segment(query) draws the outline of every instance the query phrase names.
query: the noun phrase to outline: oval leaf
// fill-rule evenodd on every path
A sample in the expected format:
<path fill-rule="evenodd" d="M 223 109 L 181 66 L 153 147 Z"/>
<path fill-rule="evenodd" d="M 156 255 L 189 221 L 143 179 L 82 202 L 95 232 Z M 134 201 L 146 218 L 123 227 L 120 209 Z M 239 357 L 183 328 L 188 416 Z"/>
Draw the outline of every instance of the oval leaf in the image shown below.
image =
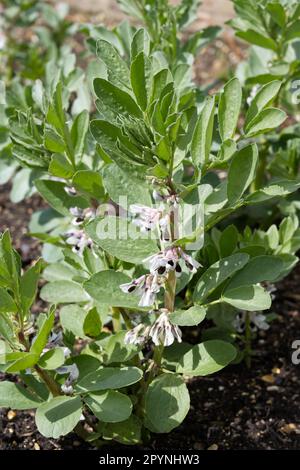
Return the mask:
<path fill-rule="evenodd" d="M 193 376 L 205 376 L 216 372 L 222 369 L 235 359 L 237 352 L 235 347 L 229 343 L 219 340 L 209 340 L 193 347 L 180 358 L 176 371 Z"/>

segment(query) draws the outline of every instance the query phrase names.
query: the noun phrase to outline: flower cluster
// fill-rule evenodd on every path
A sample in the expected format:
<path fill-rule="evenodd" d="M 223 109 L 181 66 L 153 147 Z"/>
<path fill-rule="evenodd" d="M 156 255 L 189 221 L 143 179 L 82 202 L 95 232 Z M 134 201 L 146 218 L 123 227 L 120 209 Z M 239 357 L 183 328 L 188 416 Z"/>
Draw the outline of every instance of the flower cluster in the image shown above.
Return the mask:
<path fill-rule="evenodd" d="M 160 314 L 152 326 L 140 324 L 135 327 L 127 332 L 124 340 L 126 344 L 135 344 L 141 346 L 145 344 L 150 338 L 156 346 L 161 345 L 168 346 L 172 345 L 175 340 L 181 342 L 182 334 L 180 328 L 176 325 L 172 324 L 169 319 L 169 313 L 167 309 L 159 309 Z"/>
<path fill-rule="evenodd" d="M 144 275 L 128 283 L 120 285 L 121 290 L 126 293 L 132 293 L 142 295 L 138 306 L 145 307 L 149 307 L 153 305 L 156 299 L 156 296 L 167 280 L 167 276 L 170 271 L 175 271 L 176 276 L 180 276 L 182 272 L 182 264 L 185 264 L 188 269 L 194 274 L 201 265 L 189 255 L 184 252 L 180 247 L 169 247 L 164 250 L 144 260 L 144 262 L 149 264 L 150 274 Z"/>
<path fill-rule="evenodd" d="M 254 332 L 258 330 L 256 329 L 263 330 L 268 330 L 270 326 L 269 324 L 266 320 L 266 316 L 261 313 L 253 312 L 249 312 L 250 318 L 250 327 L 252 332 Z M 247 312 L 239 312 L 236 316 L 236 317 L 232 323 L 234 328 L 238 333 L 242 333 L 245 331 L 246 319 Z"/>
<path fill-rule="evenodd" d="M 156 299 L 156 297 L 165 281 L 165 279 L 158 275 L 149 274 L 147 275 L 143 275 L 129 283 L 127 283 L 120 285 L 120 288 L 123 292 L 131 294 L 133 293 L 141 295 L 141 298 L 138 305 L 141 307 L 149 307 L 153 305 Z"/>
<path fill-rule="evenodd" d="M 87 222 L 91 220 L 95 217 L 95 210 L 89 208 L 83 209 L 76 207 L 70 209 L 71 216 L 73 216 L 72 223 L 74 228 L 67 231 L 65 235 L 67 244 L 72 245 L 72 251 L 81 255 L 83 254 L 85 248 L 92 248 L 93 244 L 92 240 L 86 234 L 82 226 Z"/>
<path fill-rule="evenodd" d="M 120 285 L 120 288 L 123 292 L 131 294 L 137 294 L 141 296 L 139 303 L 139 307 L 152 307 L 161 288 L 165 286 L 168 279 L 169 273 L 174 272 L 177 278 L 182 274 L 184 264 L 190 272 L 194 274 L 200 266 L 200 263 L 187 254 L 181 247 L 173 246 L 167 246 L 157 253 L 143 260 L 143 262 L 149 266 L 149 273 L 132 280 L 131 282 Z M 151 339 L 155 345 L 159 345 L 170 346 L 176 340 L 181 343 L 181 331 L 178 326 L 172 324 L 169 319 L 169 311 L 166 309 L 159 309 L 160 314 L 152 326 L 139 324 L 127 333 L 125 337 L 125 342 L 129 344 L 143 345 L 147 340 Z M 170 207 L 168 212 L 162 204 L 159 209 L 138 205 L 131 205 L 130 210 L 136 217 L 133 222 L 140 227 L 142 231 L 150 231 L 157 227 L 160 231 L 161 241 L 165 242 L 170 240 Z M 153 198 L 166 201 L 169 205 L 176 206 L 178 201 L 176 196 L 166 196 L 156 193 Z"/>
<path fill-rule="evenodd" d="M 133 220 L 133 224 L 139 227 L 142 232 L 148 232 L 154 230 L 155 228 L 159 228 L 161 235 L 162 240 L 169 241 L 170 239 L 170 234 L 168 229 L 170 221 L 170 214 L 165 212 L 165 208 L 162 204 L 159 208 L 154 208 L 136 204 L 130 206 L 129 210 L 135 217 Z"/>

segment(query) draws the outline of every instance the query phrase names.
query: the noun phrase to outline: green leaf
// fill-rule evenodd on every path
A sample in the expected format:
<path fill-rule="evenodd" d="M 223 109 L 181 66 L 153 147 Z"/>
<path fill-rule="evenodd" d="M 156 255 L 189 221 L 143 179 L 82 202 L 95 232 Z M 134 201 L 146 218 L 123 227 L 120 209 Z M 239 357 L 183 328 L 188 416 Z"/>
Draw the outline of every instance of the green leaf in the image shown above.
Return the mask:
<path fill-rule="evenodd" d="M 65 360 L 63 348 L 55 348 L 48 351 L 41 356 L 39 360 L 38 365 L 42 368 L 48 370 L 54 370 L 58 368 L 64 364 Z"/>
<path fill-rule="evenodd" d="M 60 313 L 60 321 L 64 331 L 66 332 L 72 332 L 76 336 L 81 338 L 85 338 L 84 327 L 84 323 L 88 312 L 82 308 L 75 304 L 70 304 L 72 305 L 67 305 L 61 308 Z"/>
<path fill-rule="evenodd" d="M 294 180 L 284 180 L 280 181 L 277 181 L 276 184 L 272 184 L 266 187 L 252 193 L 247 196 L 246 201 L 247 204 L 251 204 L 260 203 L 276 197 L 282 197 L 292 193 L 298 190 L 300 186 L 300 183 Z"/>
<path fill-rule="evenodd" d="M 111 390 L 90 394 L 85 397 L 84 400 L 92 412 L 100 421 L 105 422 L 113 423 L 123 421 L 127 419 L 131 415 L 132 409 L 132 403 L 129 397 L 117 391 Z"/>
<path fill-rule="evenodd" d="M 261 47 L 267 49 L 273 50 L 273 51 L 277 52 L 277 43 L 272 39 L 263 35 L 258 32 L 251 29 L 246 30 L 248 31 L 240 31 L 236 33 L 236 36 L 241 38 L 250 43 Z"/>
<path fill-rule="evenodd" d="M 145 111 L 147 107 L 148 103 L 148 95 L 150 91 L 151 68 L 148 59 L 142 51 L 135 58 L 131 64 L 130 76 L 131 80 L 131 85 L 135 95 L 137 102 L 143 111 Z"/>
<path fill-rule="evenodd" d="M 228 175 L 227 193 L 228 199 L 228 204 L 231 206 L 238 202 L 243 194 L 250 185 L 254 178 L 257 164 L 258 160 L 258 150 L 256 144 L 252 144 L 243 148 L 236 153 L 232 159 L 229 170 Z"/>
<path fill-rule="evenodd" d="M 153 240 L 146 238 L 144 234 L 124 218 L 118 217 L 108 216 L 101 219 L 96 218 L 86 226 L 86 231 L 95 243 L 108 253 L 113 256 L 123 261 L 135 264 L 140 264 L 144 259 L 157 252 L 157 243 Z"/>
<path fill-rule="evenodd" d="M 98 391 L 112 389 L 117 389 L 121 388 L 126 387 L 140 381 L 143 375 L 142 371 L 136 367 L 107 367 L 105 368 L 101 368 L 96 371 L 92 372 L 88 374 L 79 381 L 76 385 L 76 392 L 81 393 L 92 391 Z"/>
<path fill-rule="evenodd" d="M 129 88 L 130 79 L 130 75 L 128 67 L 126 63 L 120 56 L 117 50 L 113 45 L 106 41 L 101 39 L 97 41 L 97 56 L 103 61 L 106 66 L 108 71 L 108 75 L 116 80 L 125 88 Z"/>
<path fill-rule="evenodd" d="M 65 122 L 66 118 L 63 107 L 62 96 L 62 84 L 63 83 L 59 82 L 56 87 L 55 91 L 52 97 L 51 103 L 48 110 L 47 115 L 47 120 L 57 131 L 59 135 L 64 135 L 65 127 Z"/>
<path fill-rule="evenodd" d="M 44 199 L 58 212 L 63 215 L 68 216 L 70 215 L 70 208 L 75 207 L 85 208 L 88 206 L 88 202 L 83 198 L 79 196 L 70 196 L 66 193 L 65 188 L 66 184 L 56 181 L 48 180 L 44 180 L 40 179 L 35 181 L 35 185 L 37 189 Z"/>
<path fill-rule="evenodd" d="M 250 285 L 266 281 L 272 282 L 278 277 L 279 273 L 283 270 L 284 266 L 282 260 L 278 257 L 274 256 L 262 255 L 251 259 L 245 267 L 237 273 L 235 275 L 228 284 L 227 289 L 231 289 L 242 286 L 246 285 Z"/>
<path fill-rule="evenodd" d="M 72 177 L 74 171 L 72 166 L 64 155 L 60 154 L 56 154 L 52 155 L 51 160 L 49 166 L 49 173 L 55 176 L 62 178 L 68 179 Z"/>
<path fill-rule="evenodd" d="M 153 78 L 152 85 L 152 91 L 150 101 L 152 103 L 154 103 L 154 101 L 159 100 L 164 89 L 167 85 L 169 83 L 172 81 L 172 77 L 170 72 L 168 69 L 164 68 L 155 74 Z M 158 102 L 157 107 L 159 104 Z"/>
<path fill-rule="evenodd" d="M 76 273 L 76 271 L 71 267 L 69 265 L 63 264 L 60 262 L 58 263 L 52 263 L 47 266 L 43 271 L 43 279 L 48 280 L 46 281 L 67 280 L 72 279 L 72 278 Z"/>
<path fill-rule="evenodd" d="M 222 258 L 228 256 L 230 256 L 236 249 L 238 243 L 239 233 L 237 229 L 234 225 L 230 225 L 226 227 L 226 228 L 222 233 L 219 242 L 219 247 L 220 253 Z"/>
<path fill-rule="evenodd" d="M 0 408 L 10 408 L 16 410 L 24 410 L 29 409 L 36 408 L 42 403 L 26 389 L 23 387 L 15 383 L 7 381 L 0 381 Z"/>
<path fill-rule="evenodd" d="M 15 361 L 10 365 L 6 368 L 6 372 L 11 373 L 18 372 L 27 369 L 32 368 L 38 361 L 39 357 L 36 353 L 32 353 L 30 352 L 28 353 L 23 353 L 21 357 Z"/>
<path fill-rule="evenodd" d="M 131 415 L 128 419 L 119 423 L 110 423 L 106 425 L 103 431 L 103 438 L 109 440 L 113 440 L 126 445 L 132 445 L 137 444 L 141 442 L 141 431 L 142 427 L 139 418 L 133 415 Z"/>
<path fill-rule="evenodd" d="M 180 358 L 176 370 L 181 373 L 193 376 L 205 376 L 219 371 L 229 364 L 235 359 L 237 351 L 235 347 L 229 343 L 219 340 L 209 340 L 194 346 Z"/>
<path fill-rule="evenodd" d="M 97 96 L 100 100 L 102 108 L 104 106 L 103 113 L 107 109 L 111 112 L 116 116 L 120 115 L 124 117 L 128 117 L 132 116 L 137 117 L 142 117 L 142 113 L 140 109 L 136 103 L 130 95 L 124 91 L 106 80 L 97 77 L 94 81 L 94 89 Z"/>
<path fill-rule="evenodd" d="M 122 138 L 122 132 L 120 128 L 113 124 L 102 119 L 93 119 L 90 124 L 90 129 L 92 134 L 94 138 L 103 148 L 106 152 L 115 151 L 117 150 L 116 144 L 118 140 Z"/>
<path fill-rule="evenodd" d="M 38 430 L 43 436 L 56 439 L 62 436 L 69 434 L 75 427 L 80 420 L 82 412 L 82 406 L 80 397 L 74 397 L 61 396 L 53 398 L 47 402 L 42 404 L 37 410 L 35 419 Z"/>
<path fill-rule="evenodd" d="M 121 291 L 120 286 L 121 284 L 130 282 L 132 279 L 123 273 L 110 270 L 102 271 L 92 276 L 89 280 L 84 283 L 84 288 L 92 298 L 99 302 L 100 305 L 105 305 L 118 307 L 137 308 L 138 306 L 139 297 L 133 295 L 129 295 Z"/>
<path fill-rule="evenodd" d="M 45 148 L 53 152 L 61 153 L 65 152 L 66 148 L 65 144 L 63 140 L 59 134 L 52 129 L 50 128 L 45 130 L 44 138 L 44 142 Z"/>
<path fill-rule="evenodd" d="M 188 390 L 182 378 L 170 373 L 163 373 L 151 382 L 148 388 L 145 399 L 145 426 L 153 432 L 158 433 L 167 433 L 171 431 L 176 427 L 180 425 L 185 418 L 189 410 L 190 404 L 190 399 Z"/>
<path fill-rule="evenodd" d="M 51 282 L 42 287 L 40 294 L 40 297 L 44 300 L 51 303 L 66 303 L 81 302 L 85 302 L 89 300 L 88 296 L 81 285 L 75 282 L 66 280 L 64 281 L 57 281 Z"/>
<path fill-rule="evenodd" d="M 16 313 L 18 309 L 13 299 L 7 292 L 4 288 L 0 287 L 0 313 Z"/>
<path fill-rule="evenodd" d="M 295 39 L 300 37 L 300 21 L 299 19 L 295 21 L 292 24 L 287 27 L 285 35 L 285 39 L 288 41 Z"/>
<path fill-rule="evenodd" d="M 12 320 L 8 314 L 1 314 L 0 312 L 0 331 L 1 337 L 8 341 L 10 344 L 14 343 L 15 339 L 14 325 Z"/>
<path fill-rule="evenodd" d="M 283 124 L 287 117 L 286 113 L 280 109 L 274 108 L 266 108 L 257 115 L 248 125 L 247 130 L 246 137 L 252 137 L 260 134 L 267 133 Z"/>
<path fill-rule="evenodd" d="M 115 334 L 112 334 L 105 344 L 104 351 L 104 356 L 103 361 L 104 359 L 105 364 L 119 363 L 123 363 L 129 360 L 139 352 L 139 348 L 135 345 L 129 345 L 124 342 L 124 338 L 127 331 L 121 331 Z"/>
<path fill-rule="evenodd" d="M 257 311 L 269 309 L 271 306 L 272 302 L 270 294 L 264 290 L 261 286 L 255 285 L 254 286 L 248 285 L 249 286 L 244 286 L 226 290 L 222 296 L 222 300 L 227 303 L 238 309 L 242 310 L 251 311 Z"/>
<path fill-rule="evenodd" d="M 298 227 L 298 219 L 296 219 L 296 220 L 291 217 L 287 217 L 280 223 L 279 230 L 279 240 L 282 245 L 286 244 L 293 236 L 295 232 Z"/>
<path fill-rule="evenodd" d="M 284 28 L 286 23 L 286 13 L 284 7 L 278 2 L 269 2 L 271 3 L 267 3 L 266 8 L 267 10 L 270 14 L 274 22 L 282 28 Z"/>
<path fill-rule="evenodd" d="M 104 190 L 102 182 L 102 178 L 99 172 L 88 170 L 83 170 L 75 173 L 72 182 L 75 188 L 81 192 L 96 199 L 101 200 L 104 196 Z"/>
<path fill-rule="evenodd" d="M 226 161 L 230 160 L 232 156 L 233 156 L 237 149 L 237 146 L 235 141 L 233 140 L 227 140 L 221 143 L 220 149 L 217 156 L 217 159 L 222 161 Z"/>
<path fill-rule="evenodd" d="M 208 268 L 200 278 L 196 286 L 193 297 L 195 301 L 203 301 L 220 285 L 228 278 L 241 269 L 246 265 L 249 259 L 249 255 L 242 253 L 238 253 L 222 259 L 214 264 Z"/>
<path fill-rule="evenodd" d="M 48 315 L 44 320 L 42 324 L 39 329 L 38 333 L 30 349 L 30 353 L 37 355 L 39 357 L 41 354 L 44 348 L 47 343 L 49 335 L 53 326 L 55 317 L 55 308 L 51 309 Z"/>
<path fill-rule="evenodd" d="M 225 85 L 223 93 L 221 95 L 218 112 L 219 124 L 219 130 L 221 138 L 223 142 L 234 137 L 238 121 L 242 100 L 242 90 L 240 82 L 237 78 L 233 78 Z"/>
<path fill-rule="evenodd" d="M 170 322 L 176 325 L 183 326 L 192 326 L 197 325 L 203 321 L 206 315 L 206 309 L 203 307 L 199 306 L 195 306 L 185 310 L 177 310 L 169 315 Z"/>
<path fill-rule="evenodd" d="M 262 87 L 256 95 L 252 101 L 246 115 L 245 124 L 245 131 L 248 132 L 249 125 L 256 116 L 267 107 L 269 107 L 279 92 L 282 84 L 282 82 L 278 80 L 274 80 Z"/>
<path fill-rule="evenodd" d="M 133 37 L 131 45 L 131 61 L 133 61 L 139 54 L 143 52 L 146 56 L 148 56 L 150 52 L 150 38 L 148 32 L 143 28 L 139 28 L 136 32 Z"/>
<path fill-rule="evenodd" d="M 139 172 L 134 173 L 132 169 L 125 171 L 116 164 L 114 163 L 104 167 L 102 175 L 103 177 L 103 183 L 111 199 L 119 205 L 123 206 L 124 202 L 120 199 L 126 196 L 126 203 L 129 205 L 136 203 L 142 204 L 147 206 L 151 206 L 151 198 L 149 190 L 149 186 L 147 182 L 141 178 Z"/>
<path fill-rule="evenodd" d="M 43 264 L 42 260 L 40 260 L 27 270 L 23 275 L 20 280 L 20 289 L 21 303 L 24 314 L 28 313 L 28 311 L 32 305 L 36 297 L 36 293 L 41 270 Z"/>
<path fill-rule="evenodd" d="M 79 163 L 82 157 L 84 150 L 87 135 L 89 127 L 89 113 L 87 110 L 83 110 L 80 114 L 77 115 L 73 123 L 71 130 L 71 138 L 74 150 L 75 162 Z"/>
<path fill-rule="evenodd" d="M 196 124 L 192 138 L 191 147 L 191 154 L 193 162 L 197 165 L 202 165 L 207 162 L 209 158 L 212 140 L 214 119 L 215 107 L 215 97 L 207 97 L 203 108 L 201 111 Z"/>

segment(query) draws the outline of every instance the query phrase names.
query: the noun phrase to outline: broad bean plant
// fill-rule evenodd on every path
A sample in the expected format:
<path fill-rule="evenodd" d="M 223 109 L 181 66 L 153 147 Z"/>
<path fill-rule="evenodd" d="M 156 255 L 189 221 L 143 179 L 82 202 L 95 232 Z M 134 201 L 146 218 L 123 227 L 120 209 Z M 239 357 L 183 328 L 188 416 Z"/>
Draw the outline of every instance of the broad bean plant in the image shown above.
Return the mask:
<path fill-rule="evenodd" d="M 85 24 L 79 28 L 87 40 L 86 69 L 81 72 L 94 103 L 72 110 L 78 89 L 70 87 L 70 75 L 60 72 L 47 81 L 40 79 L 29 87 L 22 105 L 11 106 L 7 114 L 11 159 L 30 171 L 38 168 L 39 174 L 33 184 L 50 207 L 33 215 L 29 232 L 43 243 L 42 258 L 24 271 L 20 257 L 13 247 L 8 230 L 0 238 L 0 366 L 6 377 L 0 384 L 0 405 L 16 409 L 36 409 L 36 426 L 45 437 L 58 438 L 73 431 L 96 446 L 112 440 L 130 445 L 148 441 L 153 433 L 168 433 L 184 420 L 191 406 L 187 384 L 190 379 L 216 373 L 228 365 L 243 361 L 240 367 L 250 366 L 254 354 L 252 342 L 259 329 L 267 330 L 276 315 L 271 309 L 276 283 L 290 272 L 299 260 L 296 255 L 300 245 L 300 230 L 296 212 L 288 211 L 255 225 L 253 214 L 271 205 L 278 207 L 294 197 L 300 185 L 297 172 L 284 171 L 275 177 L 261 177 L 262 139 L 271 140 L 286 124 L 288 116 L 281 108 L 282 77 L 272 77 L 252 92 L 234 75 L 221 90 L 206 95 L 193 81 L 192 66 L 195 55 L 203 44 L 217 35 L 218 27 L 198 32 L 184 42 L 180 33 L 195 16 L 199 1 L 185 0 L 177 7 L 151 0 L 121 0 L 122 8 L 143 23 L 144 27 L 132 27 L 127 21 L 110 32 L 103 27 Z M 288 25 L 296 19 L 297 10 L 280 2 Z M 261 13 L 269 26 L 268 16 L 281 18 L 275 3 Z M 236 7 L 242 16 L 251 10 L 242 8 L 245 2 L 235 0 Z M 191 328 L 199 333 L 190 336 Z"/>

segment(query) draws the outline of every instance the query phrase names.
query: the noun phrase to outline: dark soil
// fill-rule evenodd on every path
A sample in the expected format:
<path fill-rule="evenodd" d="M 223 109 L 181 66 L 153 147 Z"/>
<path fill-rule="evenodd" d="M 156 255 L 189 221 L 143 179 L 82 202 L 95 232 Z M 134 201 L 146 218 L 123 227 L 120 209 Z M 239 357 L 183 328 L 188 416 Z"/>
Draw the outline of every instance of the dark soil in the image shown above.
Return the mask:
<path fill-rule="evenodd" d="M 12 203 L 9 198 L 10 188 L 10 184 L 0 186 L 0 232 L 2 232 L 9 228 L 13 240 L 14 246 L 19 252 L 22 258 L 23 264 L 26 265 L 37 259 L 40 254 L 40 245 L 38 241 L 26 235 L 28 232 L 28 224 L 33 213 L 45 206 L 45 205 L 40 196 L 35 195 L 29 199 L 25 200 L 18 204 Z"/>

